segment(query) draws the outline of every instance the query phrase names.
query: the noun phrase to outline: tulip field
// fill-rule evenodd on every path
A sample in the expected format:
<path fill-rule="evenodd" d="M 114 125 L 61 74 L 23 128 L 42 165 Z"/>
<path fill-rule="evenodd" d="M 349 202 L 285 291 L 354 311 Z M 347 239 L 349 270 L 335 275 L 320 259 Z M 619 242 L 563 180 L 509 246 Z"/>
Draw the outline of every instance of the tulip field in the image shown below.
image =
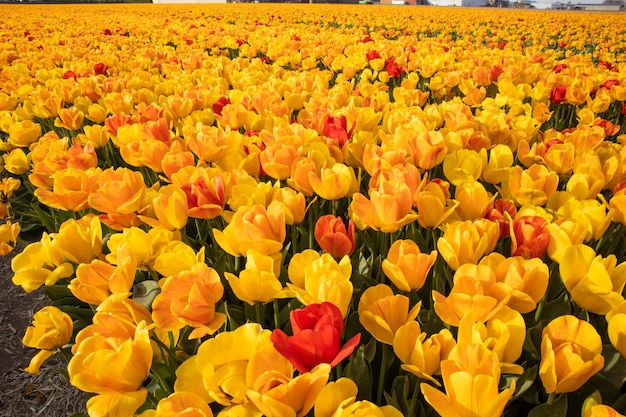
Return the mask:
<path fill-rule="evenodd" d="M 23 237 L 30 242 L 12 259 L 13 283 L 30 293 L 43 287 L 51 304 L 36 312 L 22 342 L 33 350 L 27 372 L 37 374 L 44 362 L 55 354 L 64 362 L 70 384 L 91 395 L 86 405 L 90 417 L 374 417 L 624 416 L 626 406 L 626 14 L 391 6 L 298 4 L 144 5 L 0 5 L 0 218 L 0 254 L 7 255 Z"/>

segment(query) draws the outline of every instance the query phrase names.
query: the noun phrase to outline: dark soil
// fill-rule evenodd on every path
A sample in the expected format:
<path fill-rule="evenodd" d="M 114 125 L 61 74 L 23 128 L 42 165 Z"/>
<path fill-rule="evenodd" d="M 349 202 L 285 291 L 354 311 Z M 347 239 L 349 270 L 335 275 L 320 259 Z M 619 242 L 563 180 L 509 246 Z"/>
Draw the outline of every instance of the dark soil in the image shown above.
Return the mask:
<path fill-rule="evenodd" d="M 50 359 L 42 366 L 40 375 L 31 375 L 23 370 L 38 350 L 25 347 L 21 341 L 27 326 L 31 323 L 33 315 L 49 302 L 41 290 L 28 294 L 19 287 L 14 285 L 11 280 L 13 273 L 10 266 L 11 258 L 25 245 L 19 245 L 13 253 L 0 258 L 0 417 L 67 417 L 75 413 L 85 413 L 85 404 L 87 396 L 70 385 L 63 373 L 66 367 L 55 357 Z"/>

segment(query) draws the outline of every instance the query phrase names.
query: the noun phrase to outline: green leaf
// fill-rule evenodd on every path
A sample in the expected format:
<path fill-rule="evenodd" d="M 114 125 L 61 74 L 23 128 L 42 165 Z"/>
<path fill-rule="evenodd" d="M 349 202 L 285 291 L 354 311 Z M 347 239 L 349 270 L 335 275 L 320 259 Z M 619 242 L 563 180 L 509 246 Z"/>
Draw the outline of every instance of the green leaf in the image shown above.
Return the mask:
<path fill-rule="evenodd" d="M 409 409 L 409 405 L 408 401 L 410 394 L 410 384 L 408 376 L 404 375 L 395 378 L 392 384 L 392 398 L 394 401 L 393 405 L 401 411 L 405 416 Z"/>
<path fill-rule="evenodd" d="M 372 379 L 370 366 L 365 357 L 365 346 L 360 346 L 358 350 L 353 354 L 351 359 L 344 371 L 344 375 L 354 381 L 358 388 L 357 400 L 369 400 L 371 397 L 371 391 Z"/>
<path fill-rule="evenodd" d="M 525 368 L 523 374 L 517 378 L 516 383 L 516 388 L 514 393 L 511 399 L 513 401 L 521 396 L 532 386 L 536 379 L 537 375 L 538 368 L 536 364 L 535 366 L 529 368 Z"/>
<path fill-rule="evenodd" d="M 152 280 L 146 280 L 134 285 L 133 288 L 133 295 L 132 299 L 137 302 L 149 311 L 151 311 L 152 302 L 161 291 L 161 290 L 157 282 Z"/>
<path fill-rule="evenodd" d="M 604 368 L 601 372 L 602 375 L 614 382 L 617 387 L 621 387 L 626 381 L 626 362 L 619 351 L 618 351 L 610 344 L 604 344 L 602 354 L 605 359 L 605 364 Z"/>
<path fill-rule="evenodd" d="M 536 320 L 546 320 L 550 321 L 558 317 L 571 314 L 571 304 L 568 293 L 564 291 L 557 297 L 551 301 L 545 303 L 541 309 L 537 311 Z"/>
<path fill-rule="evenodd" d="M 532 409 L 528 415 L 528 417 L 566 417 L 568 408 L 567 395 L 560 395 L 557 399 L 550 404 L 546 403 L 540 405 Z"/>

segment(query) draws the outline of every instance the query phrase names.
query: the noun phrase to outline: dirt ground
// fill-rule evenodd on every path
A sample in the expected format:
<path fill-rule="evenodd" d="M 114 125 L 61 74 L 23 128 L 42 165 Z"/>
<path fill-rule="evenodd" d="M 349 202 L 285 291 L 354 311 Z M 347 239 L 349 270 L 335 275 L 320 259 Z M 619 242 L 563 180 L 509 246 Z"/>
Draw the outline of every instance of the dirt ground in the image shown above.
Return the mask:
<path fill-rule="evenodd" d="M 21 340 L 27 327 L 31 322 L 34 313 L 47 304 L 47 299 L 41 290 L 28 294 L 12 283 L 11 279 L 13 274 L 10 265 L 11 258 L 24 245 L 20 245 L 14 253 L 0 258 L 0 417 L 67 417 L 75 413 L 85 413 L 85 404 L 87 396 L 70 385 L 65 377 L 61 372 L 65 370 L 61 362 L 54 357 L 42 366 L 40 375 L 30 375 L 23 370 L 37 351 L 23 346 Z"/>

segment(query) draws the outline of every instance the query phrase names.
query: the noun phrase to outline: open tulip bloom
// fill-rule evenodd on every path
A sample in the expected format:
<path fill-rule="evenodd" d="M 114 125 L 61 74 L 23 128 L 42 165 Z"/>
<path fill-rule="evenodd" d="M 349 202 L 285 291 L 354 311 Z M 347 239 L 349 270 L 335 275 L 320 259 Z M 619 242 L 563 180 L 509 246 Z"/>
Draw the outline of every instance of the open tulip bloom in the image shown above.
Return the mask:
<path fill-rule="evenodd" d="M 22 248 L 11 261 L 13 283 L 28 293 L 43 289 L 53 305 L 36 312 L 22 342 L 35 351 L 26 372 L 37 373 L 56 352 L 66 362 L 70 384 L 93 395 L 86 404 L 90 417 L 360 417 L 429 417 L 603 416 L 626 415 L 626 146 L 626 55 L 623 13 L 537 13 L 501 8 L 376 7 L 351 5 L 329 9 L 327 5 L 234 4 L 204 5 L 118 6 L 0 6 L 6 25 L 0 25 L 0 223 L 0 256 Z M 19 233 L 41 236 L 21 248 Z M 607 2 L 596 7 L 617 9 L 620 5 Z"/>

